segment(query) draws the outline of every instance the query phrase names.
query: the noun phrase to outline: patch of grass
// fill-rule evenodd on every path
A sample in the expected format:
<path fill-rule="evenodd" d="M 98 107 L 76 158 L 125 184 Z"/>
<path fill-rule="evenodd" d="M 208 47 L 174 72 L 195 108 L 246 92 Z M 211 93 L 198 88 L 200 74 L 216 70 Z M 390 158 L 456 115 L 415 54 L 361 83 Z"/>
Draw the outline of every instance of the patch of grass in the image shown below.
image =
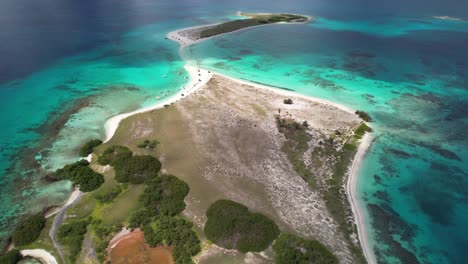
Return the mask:
<path fill-rule="evenodd" d="M 83 242 L 84 236 L 87 232 L 87 226 L 91 223 L 90 219 L 75 219 L 77 220 L 72 220 L 67 223 L 63 224 L 58 228 L 57 235 L 57 239 L 63 246 L 67 248 L 67 253 L 66 260 L 71 263 L 74 263 L 80 254 Z"/>
<path fill-rule="evenodd" d="M 113 188 L 109 190 L 104 192 L 98 193 L 95 195 L 94 196 L 95 199 L 104 204 L 109 203 L 111 203 L 122 191 L 122 187 L 118 185 Z"/>
<path fill-rule="evenodd" d="M 102 219 L 104 224 L 113 225 L 124 223 L 128 223 L 131 214 L 136 210 L 141 207 L 141 203 L 139 202 L 138 198 L 143 192 L 146 186 L 139 184 L 141 185 L 128 185 L 127 189 L 122 192 L 112 203 L 102 208 L 99 215 Z"/>
<path fill-rule="evenodd" d="M 206 213 L 208 218 L 204 230 L 206 237 L 211 241 L 219 246 L 229 249 L 236 249 L 242 252 L 259 252 L 265 250 L 274 240 L 279 234 L 279 230 L 276 224 L 267 217 L 259 213 L 249 212 L 248 208 L 236 202 L 228 200 L 218 200 L 210 206 Z"/>

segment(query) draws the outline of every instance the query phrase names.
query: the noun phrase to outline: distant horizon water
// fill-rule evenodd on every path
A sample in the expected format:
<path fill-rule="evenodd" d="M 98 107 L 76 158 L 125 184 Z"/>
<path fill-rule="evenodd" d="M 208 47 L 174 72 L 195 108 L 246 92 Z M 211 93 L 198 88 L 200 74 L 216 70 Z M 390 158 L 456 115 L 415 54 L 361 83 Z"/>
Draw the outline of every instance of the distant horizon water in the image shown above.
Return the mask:
<path fill-rule="evenodd" d="M 48 8 L 29 2 L 8 0 L 0 4 L 1 10 L 10 10 L 0 18 L 0 35 L 5 44 L 0 53 L 5 64 L 0 67 L 0 107 L 3 129 L 0 133 L 0 187 L 0 237 L 6 238 L 19 217 L 29 211 L 40 211 L 46 205 L 61 204 L 70 192 L 70 182 L 46 183 L 41 178 L 51 171 L 77 159 L 77 149 L 86 140 L 104 137 L 104 123 L 109 117 L 164 100 L 185 84 L 184 61 L 179 57 L 177 44 L 165 39 L 166 33 L 180 28 L 226 21 L 238 11 L 253 12 L 288 12 L 316 16 L 317 22 L 304 25 L 273 25 L 220 36 L 200 43 L 186 50 L 186 55 L 201 66 L 233 77 L 294 90 L 298 93 L 323 98 L 352 108 L 369 112 L 374 119 L 375 141 L 363 162 L 358 179 L 358 197 L 366 209 L 368 235 L 379 263 L 463 263 L 468 256 L 468 192 L 468 140 L 466 134 L 468 130 L 468 55 L 465 50 L 468 42 L 468 21 L 435 18 L 441 16 L 468 18 L 468 4 L 450 0 L 442 4 L 437 1 L 394 2 L 381 7 L 373 1 L 351 0 L 340 5 L 322 0 L 312 5 L 306 1 L 269 3 L 262 1 L 256 3 L 202 0 L 192 2 L 162 1 L 145 1 L 116 4 L 109 0 L 98 3 L 86 0 L 81 3 L 47 0 Z"/>

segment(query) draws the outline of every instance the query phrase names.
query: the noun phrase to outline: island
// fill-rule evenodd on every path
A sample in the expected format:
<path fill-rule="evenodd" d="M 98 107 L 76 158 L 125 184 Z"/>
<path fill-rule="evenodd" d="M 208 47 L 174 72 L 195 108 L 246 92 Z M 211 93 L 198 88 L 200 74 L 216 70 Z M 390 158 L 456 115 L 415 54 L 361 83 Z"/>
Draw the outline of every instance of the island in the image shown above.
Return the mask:
<path fill-rule="evenodd" d="M 370 258 L 359 206 L 355 201 L 354 187 L 357 168 L 372 139 L 369 114 L 321 99 L 299 95 L 290 90 L 236 79 L 192 65 L 185 65 L 191 79 L 177 94 L 162 103 L 112 117 L 105 123 L 106 139 L 89 139 L 77 153 L 78 161 L 50 174 L 48 180 L 69 180 L 76 188 L 69 200 L 63 205 L 26 218 L 14 233 L 11 250 L 0 259 L 6 263 L 15 263 L 22 255 L 41 259 L 45 263 L 164 263 L 171 264 L 240 262 L 245 263 L 291 263 L 292 259 L 316 263 L 366 263 Z M 247 27 L 229 26 L 222 25 L 178 30 L 167 35 L 182 46 L 195 44 L 196 35 L 209 37 Z M 308 17 L 292 15 L 250 14 L 256 24 L 306 22 Z"/>

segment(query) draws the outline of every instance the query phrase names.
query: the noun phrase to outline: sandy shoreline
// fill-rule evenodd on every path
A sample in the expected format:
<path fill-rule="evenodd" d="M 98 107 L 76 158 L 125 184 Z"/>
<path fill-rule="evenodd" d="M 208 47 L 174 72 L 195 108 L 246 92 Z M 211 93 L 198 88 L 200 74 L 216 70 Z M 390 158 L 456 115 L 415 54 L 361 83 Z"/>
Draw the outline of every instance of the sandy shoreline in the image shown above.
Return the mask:
<path fill-rule="evenodd" d="M 210 80 L 213 75 L 213 73 L 207 70 L 188 65 L 185 65 L 184 68 L 188 71 L 190 76 L 190 80 L 188 84 L 183 87 L 175 94 L 167 99 L 150 106 L 139 109 L 132 112 L 122 114 L 112 117 L 106 121 L 104 127 L 106 136 L 104 142 L 106 142 L 110 140 L 114 134 L 119 125 L 122 120 L 130 116 L 137 114 L 142 113 L 161 108 L 165 105 L 173 103 L 194 92 L 199 89 Z"/>
<path fill-rule="evenodd" d="M 31 257 L 39 260 L 43 263 L 48 264 L 58 264 L 58 263 L 53 255 L 52 255 L 48 252 L 42 249 L 34 249 L 30 250 L 21 250 L 21 255 L 25 257 Z"/>
<path fill-rule="evenodd" d="M 365 220 L 363 212 L 363 208 L 357 200 L 356 190 L 357 178 L 362 162 L 370 147 L 372 143 L 373 139 L 372 134 L 366 133 L 363 137 L 360 143 L 349 172 L 346 189 L 349 202 L 351 206 L 354 217 L 357 225 L 359 240 L 365 256 L 369 264 L 373 264 L 376 263 L 375 258 L 368 241 L 367 237 L 367 233 L 365 225 Z"/>

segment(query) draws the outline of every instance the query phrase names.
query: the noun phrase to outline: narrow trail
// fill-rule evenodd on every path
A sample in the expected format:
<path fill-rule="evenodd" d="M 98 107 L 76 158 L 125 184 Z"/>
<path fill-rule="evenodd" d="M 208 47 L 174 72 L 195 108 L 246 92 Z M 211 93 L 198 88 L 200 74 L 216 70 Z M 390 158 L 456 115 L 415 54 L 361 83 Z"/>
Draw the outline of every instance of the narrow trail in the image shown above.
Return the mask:
<path fill-rule="evenodd" d="M 63 207 L 61 207 L 54 219 L 52 226 L 49 232 L 49 235 L 62 261 L 62 263 L 66 263 L 65 258 L 60 245 L 56 239 L 56 233 L 57 229 L 63 222 L 66 210 L 70 207 L 77 203 L 79 201 L 80 201 L 84 193 L 80 191 L 78 191 L 78 193 L 75 198 L 71 201 L 66 203 Z"/>

